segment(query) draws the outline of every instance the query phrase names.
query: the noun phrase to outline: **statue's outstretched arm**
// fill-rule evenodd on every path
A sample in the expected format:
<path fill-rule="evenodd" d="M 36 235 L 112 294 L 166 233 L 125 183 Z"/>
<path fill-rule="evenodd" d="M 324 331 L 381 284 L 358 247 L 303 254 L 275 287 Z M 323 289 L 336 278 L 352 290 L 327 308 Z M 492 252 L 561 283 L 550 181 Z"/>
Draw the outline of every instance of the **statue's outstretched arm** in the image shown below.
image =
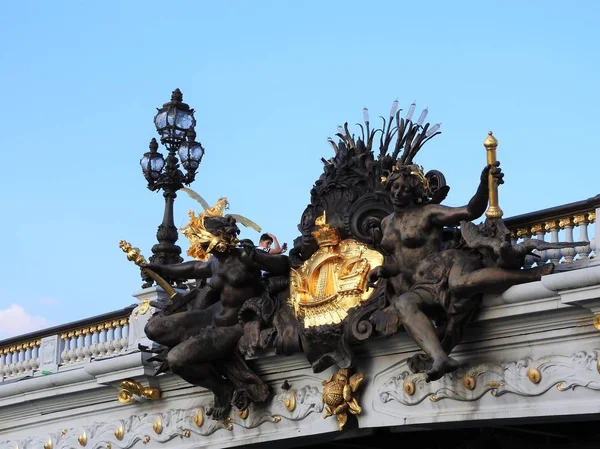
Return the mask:
<path fill-rule="evenodd" d="M 212 271 L 210 266 L 207 262 L 195 261 L 182 262 L 184 263 L 165 265 L 153 264 L 151 263 L 146 265 L 146 267 L 161 275 L 167 276 L 180 279 L 205 279 L 212 276 Z"/>
<path fill-rule="evenodd" d="M 498 184 L 504 183 L 503 178 L 504 175 L 499 167 L 499 161 L 494 164 L 486 166 L 481 173 L 480 182 L 476 192 L 467 205 L 460 207 L 450 207 L 439 205 L 427 205 L 427 217 L 430 223 L 437 226 L 458 226 L 461 221 L 472 221 L 482 216 L 486 209 L 489 198 L 489 175 L 491 174 Z"/>
<path fill-rule="evenodd" d="M 257 267 L 274 275 L 282 275 L 289 274 L 290 265 L 289 262 L 289 257 L 285 255 L 275 255 L 262 251 L 255 251 L 255 254 L 253 258 L 253 261 Z"/>

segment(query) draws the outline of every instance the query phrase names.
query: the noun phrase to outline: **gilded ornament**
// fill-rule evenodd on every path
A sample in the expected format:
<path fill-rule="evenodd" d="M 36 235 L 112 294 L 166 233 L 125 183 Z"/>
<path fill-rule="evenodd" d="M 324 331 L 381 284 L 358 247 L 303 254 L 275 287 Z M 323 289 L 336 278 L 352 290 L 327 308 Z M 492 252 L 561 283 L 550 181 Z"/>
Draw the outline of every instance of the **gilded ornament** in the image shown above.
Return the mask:
<path fill-rule="evenodd" d="M 106 445 L 106 449 L 112 449 L 112 444 L 109 442 L 107 442 Z"/>
<path fill-rule="evenodd" d="M 61 436 L 63 436 L 67 434 L 68 430 L 66 428 L 62 428 L 64 429 L 61 429 Z"/>
<path fill-rule="evenodd" d="M 594 212 L 592 212 L 588 214 L 588 219 L 589 223 L 594 223 L 596 219 L 596 213 Z"/>
<path fill-rule="evenodd" d="M 469 390 L 474 390 L 476 386 L 476 379 L 472 376 L 464 376 L 462 379 L 463 385 Z"/>
<path fill-rule="evenodd" d="M 573 227 L 573 220 L 571 217 L 567 217 L 559 220 L 559 227 L 562 229 L 566 228 Z"/>
<path fill-rule="evenodd" d="M 80 435 L 78 436 L 77 440 L 81 446 L 86 446 L 87 442 L 87 435 L 85 429 L 84 432 Z"/>
<path fill-rule="evenodd" d="M 246 420 L 249 414 L 249 409 L 247 408 L 244 409 L 238 412 L 238 416 L 243 420 Z"/>
<path fill-rule="evenodd" d="M 49 437 L 47 441 L 44 443 L 43 448 L 46 449 L 52 449 L 53 447 L 53 443 L 51 437 Z"/>
<path fill-rule="evenodd" d="M 596 314 L 593 319 L 593 323 L 594 327 L 598 330 L 600 330 L 600 314 Z"/>
<path fill-rule="evenodd" d="M 587 218 L 585 214 L 579 214 L 581 215 L 576 215 L 573 219 L 574 223 L 578 226 L 582 224 L 587 224 L 589 223 Z"/>
<path fill-rule="evenodd" d="M 291 392 L 287 398 L 285 399 L 284 404 L 287 410 L 291 412 L 292 411 L 296 408 L 296 397 L 295 392 Z"/>
<path fill-rule="evenodd" d="M 141 254 L 139 249 L 134 247 L 127 241 L 122 240 L 119 242 L 119 246 L 126 254 L 128 260 L 133 262 L 141 268 L 144 268 L 147 263 L 145 259 Z M 164 279 L 156 273 L 148 269 L 144 269 L 144 272 L 154 279 L 159 286 L 162 287 L 169 296 L 172 297 L 176 296 L 176 292 L 170 284 Z"/>
<path fill-rule="evenodd" d="M 543 233 L 543 228 L 542 224 L 536 224 L 531 227 L 531 233 L 534 234 L 538 234 Z"/>
<path fill-rule="evenodd" d="M 119 424 L 119 426 L 114 432 L 115 437 L 120 441 L 123 439 L 124 435 L 124 425 L 122 421 Z"/>
<path fill-rule="evenodd" d="M 544 229 L 547 231 L 558 230 L 559 228 L 559 224 L 557 220 L 552 220 L 544 223 Z"/>
<path fill-rule="evenodd" d="M 527 372 L 527 376 L 532 383 L 537 384 L 541 381 L 541 374 L 539 370 L 535 368 L 529 368 Z"/>
<path fill-rule="evenodd" d="M 569 387 L 564 385 L 564 382 L 559 382 L 556 386 L 557 390 L 562 391 L 560 392 L 569 390 Z"/>
<path fill-rule="evenodd" d="M 273 417 L 273 422 L 277 423 L 281 421 L 281 416 L 277 415 L 276 415 L 274 416 Z"/>
<path fill-rule="evenodd" d="M 147 434 L 143 440 L 143 444 L 147 444 L 150 440 L 152 438 L 148 435 Z"/>
<path fill-rule="evenodd" d="M 194 423 L 197 427 L 201 427 L 203 425 L 204 419 L 204 413 L 202 408 L 199 408 L 197 412 L 193 417 L 192 419 Z"/>
<path fill-rule="evenodd" d="M 163 417 L 159 414 L 156 419 L 153 423 L 153 429 L 156 434 L 161 434 L 163 429 L 162 418 Z"/>
<path fill-rule="evenodd" d="M 131 379 L 128 379 L 121 382 L 118 397 L 119 402 L 123 404 L 128 404 L 133 402 L 136 397 L 154 400 L 161 398 L 161 393 L 158 388 L 150 387 L 144 387 L 138 382 Z"/>
<path fill-rule="evenodd" d="M 531 234 L 530 230 L 527 228 L 520 228 L 516 230 L 517 237 L 523 237 L 530 236 Z"/>
<path fill-rule="evenodd" d="M 405 393 L 406 394 L 410 396 L 414 395 L 415 391 L 415 386 L 414 382 L 410 381 L 406 382 L 406 380 L 403 385 L 403 389 Z"/>
<path fill-rule="evenodd" d="M 191 431 L 188 429 L 184 429 L 184 432 L 183 430 L 184 437 L 189 438 L 191 435 Z"/>
<path fill-rule="evenodd" d="M 379 252 L 369 249 L 367 245 L 353 239 L 341 240 L 338 231 L 326 223 L 326 215 L 324 213 L 314 221 L 317 229 L 313 234 L 320 248 L 299 268 L 290 270 L 290 302 L 296 315 L 306 327 L 337 324 L 343 321 L 351 308 L 358 306 L 371 296 L 373 290 L 367 286 L 367 275 L 371 269 L 383 263 L 383 257 Z"/>
<path fill-rule="evenodd" d="M 504 386 L 504 383 L 496 381 L 490 381 L 488 384 L 489 387 L 491 387 L 495 388 Z"/>
<path fill-rule="evenodd" d="M 348 379 L 349 369 L 339 369 L 337 373 L 333 375 L 326 381 L 321 382 L 324 386 L 322 395 L 325 406 L 325 411 L 324 418 L 335 415 L 338 421 L 338 427 L 341 432 L 347 421 L 348 416 L 348 412 L 355 415 L 361 414 L 362 410 L 357 401 L 353 396 L 365 376 L 361 373 L 354 374 Z"/>
<path fill-rule="evenodd" d="M 150 308 L 150 300 L 148 299 L 144 299 L 139 305 L 137 309 L 134 314 L 135 318 L 137 319 L 139 315 L 143 315 L 147 313 Z"/>

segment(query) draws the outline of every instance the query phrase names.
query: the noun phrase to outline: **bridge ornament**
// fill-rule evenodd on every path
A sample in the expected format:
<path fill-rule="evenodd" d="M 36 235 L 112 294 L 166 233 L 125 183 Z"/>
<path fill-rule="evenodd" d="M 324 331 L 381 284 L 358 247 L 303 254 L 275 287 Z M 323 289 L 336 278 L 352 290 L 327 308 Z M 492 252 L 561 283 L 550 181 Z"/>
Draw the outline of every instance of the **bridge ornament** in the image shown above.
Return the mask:
<path fill-rule="evenodd" d="M 504 182 L 497 158 L 498 142 L 490 131 L 484 142 L 487 158 L 473 195 L 463 207 L 442 206 L 449 190 L 444 175 L 436 170 L 426 171 L 413 161 L 426 142 L 439 134 L 440 124 L 425 123 L 427 109 L 414 121 L 414 102 L 403 115 L 397 100 L 380 128 L 373 127 L 365 108 L 359 136 L 350 132 L 347 122 L 338 128 L 337 141 L 329 139 L 335 154 L 323 160 L 323 172 L 310 191 L 310 200 L 297 225 L 300 233 L 288 255 L 274 255 L 257 249 L 250 240 L 239 240 L 239 224 L 260 229 L 256 224 L 241 216 L 226 213 L 229 203 L 222 197 L 212 207 L 195 192 L 185 190 L 203 205 L 198 214 L 190 210 L 190 222 L 181 230 L 189 240 L 191 261 L 168 265 L 149 263 L 127 241 L 120 244 L 127 257 L 166 290 L 168 299 L 147 304 L 154 312 L 145 326 L 146 336 L 157 344 L 151 348 L 143 347 L 158 364 L 157 373 L 173 372 L 189 383 L 211 390 L 214 403 L 204 411 L 214 424 L 229 427 L 232 407 L 236 407 L 245 426 L 252 426 L 264 419 L 275 423 L 286 415 L 270 415 L 257 411 L 272 395 L 266 382 L 254 371 L 250 359 L 269 349 L 286 356 L 302 351 L 316 374 L 335 366 L 342 373 L 351 367 L 361 368 L 352 348 L 371 339 L 407 330 L 424 351 L 408 359 L 406 378 L 394 391 L 410 403 L 418 401 L 425 384 L 453 375 L 460 365 L 449 354 L 460 341 L 483 293 L 500 293 L 514 285 L 537 280 L 553 271 L 553 263 L 520 269 L 532 251 L 571 248 L 588 242 L 557 243 L 530 238 L 518 244 L 502 221 L 497 188 Z M 335 414 L 343 428 L 344 412 L 358 413 L 361 409 L 352 397 L 359 380 L 338 373 L 326 386 L 327 414 Z M 464 379 L 463 391 L 480 392 L 479 376 L 470 374 Z M 299 412 L 298 393 L 284 392 L 288 412 Z M 196 279 L 197 283 L 186 291 L 174 289 L 168 281 Z M 340 397 L 331 396 L 332 388 L 339 388 L 340 376 L 348 378 Z M 185 430 L 192 434 L 209 428 L 192 422 Z M 531 385 L 542 385 L 546 380 L 542 369 L 539 384 L 531 376 Z M 168 433 L 167 421 L 163 415 L 161 438 Z M 471 222 L 486 214 L 485 221 L 477 226 Z M 439 399 L 440 391 L 428 394 Z"/>

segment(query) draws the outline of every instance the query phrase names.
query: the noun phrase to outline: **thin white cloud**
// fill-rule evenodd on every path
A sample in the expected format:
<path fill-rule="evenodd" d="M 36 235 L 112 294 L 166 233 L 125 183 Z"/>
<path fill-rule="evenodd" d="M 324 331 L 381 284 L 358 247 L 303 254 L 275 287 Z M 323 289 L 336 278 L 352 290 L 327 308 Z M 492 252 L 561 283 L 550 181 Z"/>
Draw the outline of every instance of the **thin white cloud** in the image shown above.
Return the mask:
<path fill-rule="evenodd" d="M 42 317 L 28 314 L 23 307 L 13 303 L 8 309 L 0 309 L 0 340 L 14 336 L 31 332 L 48 327 L 50 324 L 48 320 Z"/>

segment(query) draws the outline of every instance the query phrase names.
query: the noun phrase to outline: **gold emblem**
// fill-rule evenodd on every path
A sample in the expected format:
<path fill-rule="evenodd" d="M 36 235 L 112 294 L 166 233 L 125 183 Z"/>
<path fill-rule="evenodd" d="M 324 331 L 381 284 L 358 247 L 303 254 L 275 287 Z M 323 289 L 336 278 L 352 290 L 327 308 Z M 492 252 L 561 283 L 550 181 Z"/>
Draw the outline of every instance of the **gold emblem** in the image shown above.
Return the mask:
<path fill-rule="evenodd" d="M 347 421 L 348 416 L 348 412 L 355 415 L 361 414 L 362 410 L 356 399 L 352 396 L 357 390 L 364 377 L 363 373 L 358 373 L 349 377 L 349 369 L 339 369 L 337 373 L 331 376 L 327 381 L 323 381 L 322 384 L 324 386 L 322 395 L 325 406 L 325 413 L 323 417 L 336 416 L 338 420 L 338 427 L 341 431 Z"/>
<path fill-rule="evenodd" d="M 350 309 L 361 304 L 373 293 L 367 285 L 367 275 L 371 269 L 383 264 L 383 257 L 379 252 L 369 249 L 366 244 L 350 239 L 341 241 L 337 230 L 326 223 L 325 213 L 314 221 L 317 229 L 313 234 L 320 248 L 298 269 L 290 269 L 290 302 L 298 318 L 307 327 L 339 323 L 346 318 Z"/>

